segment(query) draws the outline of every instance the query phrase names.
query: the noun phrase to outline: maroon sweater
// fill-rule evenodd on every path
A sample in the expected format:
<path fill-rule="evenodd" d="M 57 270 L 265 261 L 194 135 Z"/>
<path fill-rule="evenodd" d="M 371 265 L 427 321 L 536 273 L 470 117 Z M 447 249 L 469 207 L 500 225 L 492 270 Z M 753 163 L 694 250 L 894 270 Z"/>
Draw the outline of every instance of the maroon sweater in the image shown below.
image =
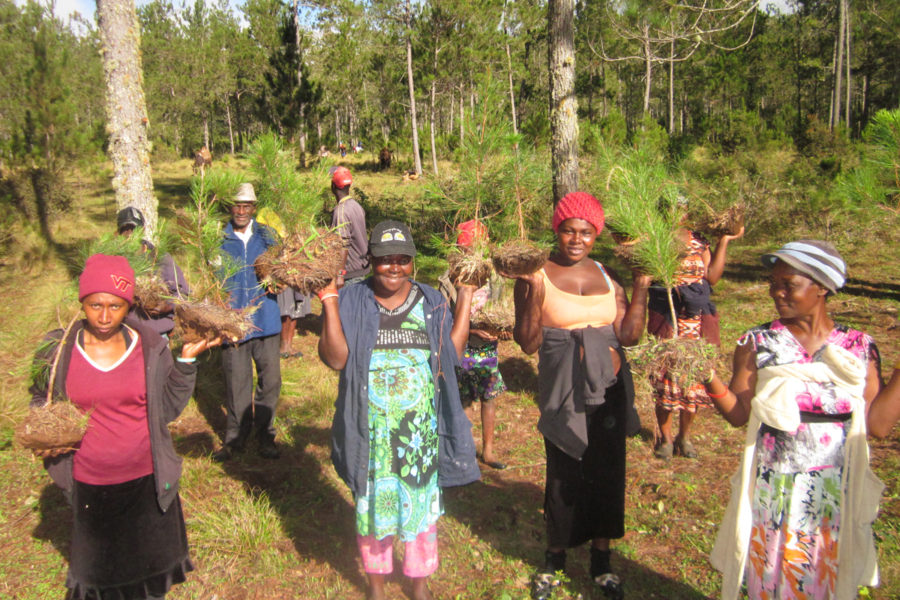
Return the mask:
<path fill-rule="evenodd" d="M 77 481 L 94 485 L 118 484 L 151 474 L 153 469 L 147 413 L 147 398 L 143 351 L 140 337 L 130 329 L 131 342 L 122 358 L 109 369 L 97 367 L 84 352 L 79 342 L 73 350 L 66 380 L 66 394 L 82 410 L 90 413 L 89 425 L 79 448 L 74 457 L 73 474 Z"/>

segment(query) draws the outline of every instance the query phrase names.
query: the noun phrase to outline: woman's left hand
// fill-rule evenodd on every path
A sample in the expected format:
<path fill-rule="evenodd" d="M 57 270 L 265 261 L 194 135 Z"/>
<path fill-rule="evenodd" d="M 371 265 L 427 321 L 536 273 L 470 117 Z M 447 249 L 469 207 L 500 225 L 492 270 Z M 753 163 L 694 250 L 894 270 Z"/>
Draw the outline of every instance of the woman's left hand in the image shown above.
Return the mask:
<path fill-rule="evenodd" d="M 728 242 L 739 238 L 743 236 L 745 232 L 745 228 L 746 227 L 742 226 L 736 234 L 725 234 L 720 237 L 720 242 L 723 241 Z"/>
<path fill-rule="evenodd" d="M 185 343 L 182 347 L 181 352 L 181 357 L 186 359 L 195 358 L 207 349 L 220 345 L 222 342 L 222 337 L 217 337 L 212 340 L 207 340 L 205 339 L 194 342 Z"/>

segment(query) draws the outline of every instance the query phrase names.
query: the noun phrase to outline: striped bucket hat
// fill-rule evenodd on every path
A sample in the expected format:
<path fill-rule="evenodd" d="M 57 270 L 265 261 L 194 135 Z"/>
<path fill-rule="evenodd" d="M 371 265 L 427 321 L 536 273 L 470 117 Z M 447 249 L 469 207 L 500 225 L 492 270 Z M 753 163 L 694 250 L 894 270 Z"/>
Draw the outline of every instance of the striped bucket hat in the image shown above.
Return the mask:
<path fill-rule="evenodd" d="M 825 241 L 804 239 L 788 243 L 773 253 L 764 254 L 761 258 L 763 265 L 771 268 L 778 260 L 782 260 L 798 271 L 808 276 L 833 293 L 845 285 L 847 274 L 846 263 L 831 243 Z"/>

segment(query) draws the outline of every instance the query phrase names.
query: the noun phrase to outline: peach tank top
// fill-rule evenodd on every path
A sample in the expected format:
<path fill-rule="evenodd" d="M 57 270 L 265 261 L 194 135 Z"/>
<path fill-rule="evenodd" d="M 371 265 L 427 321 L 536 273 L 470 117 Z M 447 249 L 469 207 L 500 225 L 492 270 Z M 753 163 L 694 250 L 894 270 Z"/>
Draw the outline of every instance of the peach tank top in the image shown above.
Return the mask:
<path fill-rule="evenodd" d="M 609 290 L 606 294 L 584 296 L 563 291 L 555 286 L 550 280 L 543 267 L 540 271 L 544 282 L 545 292 L 542 308 L 542 326 L 571 330 L 583 328 L 588 326 L 599 327 L 610 325 L 614 322 L 617 312 L 617 306 L 613 284 L 601 264 L 595 261 L 607 283 Z"/>

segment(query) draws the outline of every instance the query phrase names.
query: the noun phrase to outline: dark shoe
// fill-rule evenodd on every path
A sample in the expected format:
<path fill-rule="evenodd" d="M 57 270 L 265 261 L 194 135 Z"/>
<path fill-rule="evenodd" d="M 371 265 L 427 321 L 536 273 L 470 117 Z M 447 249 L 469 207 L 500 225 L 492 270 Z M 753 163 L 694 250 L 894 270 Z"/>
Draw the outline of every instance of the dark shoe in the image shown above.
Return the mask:
<path fill-rule="evenodd" d="M 698 454 L 692 443 L 690 441 L 680 440 L 676 440 L 675 445 L 675 449 L 679 455 L 690 459 L 694 459 L 698 458 Z"/>
<path fill-rule="evenodd" d="M 507 465 L 501 461 L 493 460 L 488 461 L 484 460 L 483 456 L 479 454 L 478 458 L 486 465 L 494 469 L 499 470 L 507 469 Z"/>
<path fill-rule="evenodd" d="M 668 460 L 672 458 L 674 449 L 673 443 L 669 442 L 662 442 L 656 449 L 654 453 L 656 457 L 661 459 Z"/>
<path fill-rule="evenodd" d="M 231 447 L 225 444 L 224 446 L 218 450 L 212 453 L 211 457 L 213 461 L 221 463 L 225 462 L 229 460 L 233 457 L 233 451 Z"/>
<path fill-rule="evenodd" d="M 274 442 L 268 443 L 261 443 L 258 448 L 258 453 L 260 457 L 267 459 L 272 459 L 272 460 L 280 458 L 280 452 Z"/>

